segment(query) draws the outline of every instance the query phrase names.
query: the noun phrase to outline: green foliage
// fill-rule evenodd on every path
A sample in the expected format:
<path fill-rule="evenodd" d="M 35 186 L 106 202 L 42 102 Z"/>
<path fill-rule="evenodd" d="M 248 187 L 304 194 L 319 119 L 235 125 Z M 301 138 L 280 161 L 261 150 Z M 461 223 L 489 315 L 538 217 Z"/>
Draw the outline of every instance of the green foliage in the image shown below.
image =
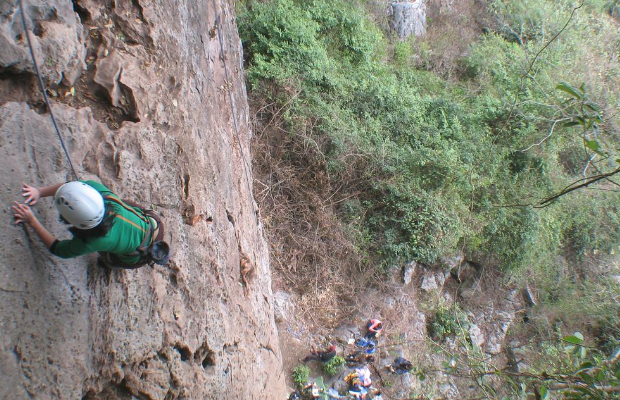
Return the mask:
<path fill-rule="evenodd" d="M 283 129 L 301 142 L 300 147 L 313 147 L 328 179 L 342 224 L 366 264 L 385 268 L 413 259 L 432 264 L 441 253 L 464 250 L 488 256 L 514 279 L 568 279 L 557 259 L 563 256 L 575 264 L 588 253 L 613 251 L 618 242 L 620 213 L 618 193 L 575 193 L 542 210 L 529 206 L 573 183 L 588 166 L 588 173 L 616 168 L 616 135 L 608 128 L 620 125 L 616 110 L 609 106 L 620 102 L 617 28 L 607 14 L 610 5 L 602 0 L 593 2 L 573 14 L 576 4 L 568 0 L 490 0 L 489 8 L 499 25 L 471 44 L 466 56 L 460 60 L 460 79 L 448 81 L 433 73 L 415 68 L 425 62 L 414 58 L 432 52 L 432 44 L 420 38 L 392 43 L 366 15 L 363 0 L 273 0 L 245 2 L 237 18 L 245 52 L 249 80 L 255 96 L 262 96 L 281 110 Z M 290 157 L 289 149 L 282 149 L 282 158 Z"/>
<path fill-rule="evenodd" d="M 415 259 L 425 262 L 434 262 L 445 248 L 446 237 L 455 233 L 456 226 L 454 218 L 450 218 L 437 200 L 430 198 L 423 193 L 415 194 L 411 188 L 404 185 L 386 185 L 376 189 L 376 193 L 371 194 L 371 198 L 380 200 L 371 202 L 370 215 L 368 222 L 372 232 L 381 232 L 380 236 L 376 234 L 373 244 L 377 253 L 383 256 L 388 263 L 393 264 Z"/>
<path fill-rule="evenodd" d="M 580 2 L 569 0 L 493 0 L 486 2 L 496 24 L 473 42 L 459 62 L 459 72 L 448 81 L 433 72 L 427 56 L 433 53 L 433 42 L 418 38 L 399 42 L 382 33 L 365 12 L 365 0 L 273 0 L 242 2 L 238 19 L 252 94 L 276 105 L 277 115 L 266 115 L 266 122 L 277 116 L 282 122 L 276 129 L 299 141 L 299 148 L 312 147 L 318 164 L 324 168 L 329 196 L 355 252 L 368 266 L 387 268 L 413 259 L 430 264 L 445 252 L 462 251 L 482 255 L 516 284 L 533 283 L 540 293 L 539 317 L 532 316 L 542 331 L 553 332 L 556 321 L 583 321 L 606 337 L 616 337 L 620 324 L 614 288 L 584 264 L 592 256 L 613 255 L 618 249 L 620 230 L 620 199 L 615 183 L 604 180 L 596 187 L 563 196 L 544 209 L 531 206 L 582 179 L 619 168 L 618 139 L 620 92 L 620 45 L 617 26 L 618 0 L 592 0 L 573 13 Z M 580 354 L 565 355 L 562 346 L 549 346 L 547 370 L 552 367 L 586 380 L 598 379 L 602 357 L 573 342 Z M 467 318 L 460 309 L 441 305 L 429 324 L 429 333 L 439 341 L 451 334 L 467 339 Z M 507 379 L 517 398 L 533 396 L 554 398 L 556 392 L 548 381 Z M 593 388 L 563 391 L 564 398 L 599 398 Z M 476 383 L 484 386 L 487 364 L 479 363 L 467 373 L 481 373 Z M 573 362 L 579 360 L 600 366 L 580 373 Z M 291 149 L 282 148 L 282 160 L 295 159 Z M 613 383 L 606 370 L 600 378 Z"/>
<path fill-rule="evenodd" d="M 254 86 L 261 79 L 274 80 L 279 83 L 289 83 L 300 79 L 306 84 L 316 86 L 326 90 L 335 89 L 340 83 L 338 73 L 343 64 L 361 66 L 369 62 L 380 39 L 378 32 L 370 27 L 360 13 L 351 11 L 351 2 L 341 0 L 330 2 L 321 1 L 303 2 L 292 0 L 276 0 L 264 3 L 254 2 L 239 17 L 239 29 L 244 41 L 246 51 L 250 56 L 249 80 Z"/>
<path fill-rule="evenodd" d="M 429 335 L 435 340 L 441 341 L 449 336 L 456 335 L 464 338 L 468 337 L 468 331 L 470 324 L 466 314 L 456 305 L 449 307 L 441 303 L 436 309 L 428 327 Z"/>
<path fill-rule="evenodd" d="M 342 369 L 345 363 L 345 359 L 340 356 L 336 356 L 327 362 L 325 364 L 324 362 L 322 367 L 324 372 L 329 376 L 334 376 L 338 374 Z"/>
<path fill-rule="evenodd" d="M 583 336 L 579 331 L 563 337 L 565 366 L 562 370 L 551 374 L 543 372 L 535 381 L 541 382 L 540 391 L 541 396 L 554 389 L 565 399 L 583 400 L 606 399 L 615 398 L 620 391 L 620 361 L 618 355 L 620 355 L 620 347 L 608 356 L 595 349 L 587 347 Z"/>
<path fill-rule="evenodd" d="M 300 388 L 306 385 L 308 381 L 309 377 L 310 371 L 309 367 L 303 364 L 294 368 L 292 375 L 293 380 L 297 387 Z"/>
<path fill-rule="evenodd" d="M 393 53 L 394 63 L 398 69 L 405 69 L 413 64 L 413 58 L 414 54 L 413 49 L 413 45 L 414 39 L 410 39 L 406 41 L 401 41 L 397 42 L 394 46 Z"/>
<path fill-rule="evenodd" d="M 519 371 L 506 368 L 499 368 L 488 362 L 488 356 L 463 342 L 452 350 L 448 350 L 443 346 L 436 347 L 447 356 L 447 361 L 443 363 L 445 373 L 457 376 L 462 379 L 469 379 L 482 389 L 484 393 L 495 394 L 491 398 L 512 399 L 545 398 L 579 400 L 604 400 L 617 398 L 620 391 L 620 348 L 616 345 L 609 353 L 604 353 L 586 343 L 583 335 L 579 331 L 571 335 L 559 336 L 556 340 L 529 347 L 527 351 L 545 355 L 528 360 L 534 361 L 533 365 L 520 364 Z"/>

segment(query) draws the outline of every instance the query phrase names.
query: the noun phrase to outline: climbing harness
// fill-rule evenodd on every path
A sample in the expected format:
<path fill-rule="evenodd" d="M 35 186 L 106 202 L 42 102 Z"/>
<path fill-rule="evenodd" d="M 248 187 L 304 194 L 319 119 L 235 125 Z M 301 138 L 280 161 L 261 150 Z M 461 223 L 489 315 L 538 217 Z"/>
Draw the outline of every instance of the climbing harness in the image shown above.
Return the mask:
<path fill-rule="evenodd" d="M 140 261 L 134 264 L 124 264 L 113 254 L 106 253 L 112 263 L 124 269 L 135 269 L 148 264 L 152 266 L 153 263 L 161 265 L 165 265 L 169 260 L 171 256 L 170 246 L 166 242 L 162 240 L 164 235 L 164 226 L 158 214 L 153 210 L 139 207 L 142 214 L 138 213 L 133 207 L 129 206 L 115 196 L 108 195 L 103 198 L 118 205 L 131 212 L 143 221 L 147 223 L 149 227 L 139 247 L 134 252 L 123 255 L 128 256 L 140 256 Z"/>
<path fill-rule="evenodd" d="M 24 34 L 26 38 L 36 74 L 38 78 L 39 84 L 46 106 L 49 111 L 52 122 L 59 139 L 62 148 L 64 152 L 75 180 L 79 180 L 78 174 L 77 174 L 69 155 L 62 136 L 51 107 L 46 91 L 46 87 L 38 67 L 32 44 L 27 26 L 25 15 L 25 9 L 23 0 L 19 0 L 21 12 L 21 17 L 24 30 Z"/>

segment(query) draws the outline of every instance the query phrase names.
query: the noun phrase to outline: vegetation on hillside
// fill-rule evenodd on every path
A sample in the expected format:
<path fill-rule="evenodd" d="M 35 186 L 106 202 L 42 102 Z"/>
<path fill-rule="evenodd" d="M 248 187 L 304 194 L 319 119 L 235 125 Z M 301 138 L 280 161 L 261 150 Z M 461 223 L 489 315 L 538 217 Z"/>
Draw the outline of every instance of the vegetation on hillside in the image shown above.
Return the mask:
<path fill-rule="evenodd" d="M 605 345 L 620 337 L 620 310 L 615 295 L 619 287 L 608 276 L 620 273 L 611 261 L 620 243 L 620 187 L 618 137 L 620 93 L 620 31 L 618 21 L 618 0 L 490 0 L 483 2 L 487 23 L 450 70 L 442 70 L 434 43 L 417 37 L 402 42 L 393 37 L 369 0 L 294 0 L 248 1 L 239 2 L 239 28 L 243 42 L 252 101 L 259 122 L 257 172 L 270 181 L 257 185 L 259 202 L 271 198 L 268 224 L 280 238 L 273 250 L 275 259 L 291 277 L 308 270 L 317 275 L 316 282 L 339 280 L 334 260 L 348 260 L 348 274 L 374 274 L 412 260 L 432 264 L 442 255 L 463 251 L 473 258 L 482 258 L 514 281 L 539 287 L 543 314 L 539 322 L 552 336 L 556 335 L 554 318 L 586 325 Z"/>

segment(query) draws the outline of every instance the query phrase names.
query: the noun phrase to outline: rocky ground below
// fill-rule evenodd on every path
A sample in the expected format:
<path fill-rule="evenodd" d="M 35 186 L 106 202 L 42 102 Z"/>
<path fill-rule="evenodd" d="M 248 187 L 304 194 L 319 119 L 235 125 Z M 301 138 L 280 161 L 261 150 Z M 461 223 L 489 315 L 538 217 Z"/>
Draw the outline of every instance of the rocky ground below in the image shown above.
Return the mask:
<path fill-rule="evenodd" d="M 512 366 L 512 348 L 525 344 L 527 339 L 508 334 L 510 330 L 521 324 L 532 299 L 525 292 L 500 283 L 502 278 L 488 271 L 480 264 L 467 261 L 460 255 L 445 259 L 438 265 L 433 267 L 412 263 L 401 269 L 394 269 L 382 284 L 365 290 L 353 301 L 356 305 L 348 318 L 341 318 L 338 326 L 321 326 L 309 311 L 297 305 L 300 297 L 283 290 L 275 291 L 276 319 L 280 333 L 285 369 L 290 372 L 301 363 L 300 359 L 309 354 L 310 346 L 325 347 L 329 344 L 337 344 L 339 355 L 346 356 L 359 349 L 351 341 L 364 336 L 366 320 L 379 317 L 385 324 L 384 334 L 378 338 L 374 362 L 369 365 L 375 387 L 381 390 L 387 399 L 427 398 L 458 399 L 476 397 L 472 379 L 446 373 L 446 365 L 454 358 L 462 355 L 465 347 L 487 363 L 500 369 Z M 434 337 L 433 326 L 439 309 L 448 311 L 457 310 L 460 315 L 458 322 L 463 328 L 462 333 L 449 332 L 442 338 Z M 311 380 L 324 375 L 327 385 L 337 388 L 347 387 L 342 380 L 353 368 L 345 368 L 334 377 L 326 377 L 318 362 L 311 362 Z M 386 368 L 398 356 L 412 361 L 414 368 L 413 373 L 402 375 L 391 374 Z M 289 373 L 288 390 L 294 390 L 295 385 Z"/>

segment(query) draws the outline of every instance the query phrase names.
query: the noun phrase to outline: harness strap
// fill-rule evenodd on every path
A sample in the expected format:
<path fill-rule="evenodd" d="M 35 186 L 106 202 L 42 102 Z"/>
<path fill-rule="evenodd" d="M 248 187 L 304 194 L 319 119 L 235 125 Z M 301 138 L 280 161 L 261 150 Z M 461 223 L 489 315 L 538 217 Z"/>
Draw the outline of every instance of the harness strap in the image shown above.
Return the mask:
<path fill-rule="evenodd" d="M 134 214 L 144 222 L 149 223 L 148 219 L 145 215 L 144 211 L 141 208 L 140 210 L 143 214 L 138 213 L 134 208 L 126 204 L 120 199 L 112 195 L 108 195 L 104 197 L 107 201 L 108 200 L 112 201 Z"/>
<path fill-rule="evenodd" d="M 122 200 L 111 195 L 108 195 L 103 198 L 114 202 L 128 211 L 130 211 L 144 222 L 148 224 L 148 230 L 145 234 L 144 238 L 138 248 L 134 252 L 124 255 L 129 256 L 143 256 L 147 253 L 149 245 L 149 240 L 151 240 L 150 246 L 157 241 L 161 241 L 164 235 L 164 228 L 160 218 L 153 210 L 148 209 L 146 210 L 139 208 L 141 213 L 137 212 L 135 208 L 125 204 Z M 155 230 L 151 218 L 156 221 L 158 231 L 156 237 L 152 238 L 153 233 Z"/>
<path fill-rule="evenodd" d="M 157 224 L 158 231 L 156 236 L 153 240 L 153 243 L 157 242 L 162 240 L 164 236 L 164 226 L 159 216 L 155 211 L 149 209 L 147 210 L 143 210 L 146 216 L 152 218 Z"/>

